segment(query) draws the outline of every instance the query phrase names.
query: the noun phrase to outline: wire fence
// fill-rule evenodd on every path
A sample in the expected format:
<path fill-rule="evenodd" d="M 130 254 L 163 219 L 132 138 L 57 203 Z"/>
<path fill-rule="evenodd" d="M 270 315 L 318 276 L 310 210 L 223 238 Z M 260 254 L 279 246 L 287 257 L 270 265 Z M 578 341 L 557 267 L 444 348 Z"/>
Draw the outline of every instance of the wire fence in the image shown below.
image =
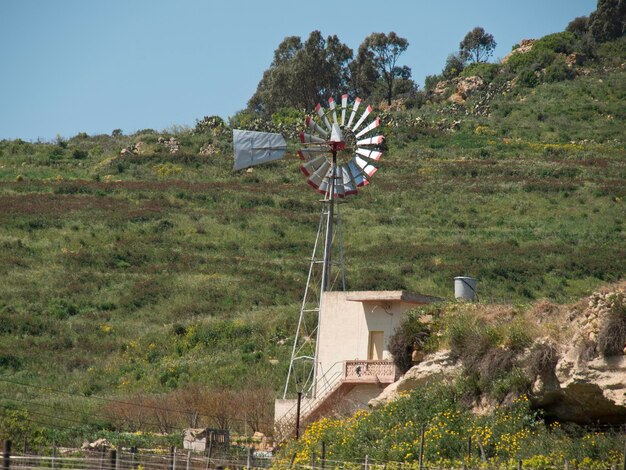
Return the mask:
<path fill-rule="evenodd" d="M 22 470 L 35 469 L 115 470 L 218 470 L 227 468 L 232 470 L 249 469 L 267 469 L 273 461 L 265 456 L 261 457 L 250 448 L 244 449 L 232 449 L 210 456 L 205 453 L 200 453 L 173 448 L 168 452 L 153 450 L 142 450 L 132 451 L 125 449 L 120 450 L 114 449 L 90 450 L 63 448 L 54 448 L 49 455 L 29 453 L 11 453 L 11 444 L 5 441 L 0 464 L 2 470 L 18 469 Z"/>

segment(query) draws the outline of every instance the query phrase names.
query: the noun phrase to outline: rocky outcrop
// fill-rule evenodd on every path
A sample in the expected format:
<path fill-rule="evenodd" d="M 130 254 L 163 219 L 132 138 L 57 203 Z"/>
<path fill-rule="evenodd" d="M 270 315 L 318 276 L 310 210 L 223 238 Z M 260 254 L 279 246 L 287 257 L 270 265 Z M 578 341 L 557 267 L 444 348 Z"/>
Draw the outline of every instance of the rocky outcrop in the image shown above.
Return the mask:
<path fill-rule="evenodd" d="M 468 77 L 458 77 L 448 80 L 438 82 L 432 92 L 435 96 L 442 96 L 451 91 L 453 93 L 446 99 L 450 102 L 458 104 L 463 104 L 468 97 L 477 91 L 483 89 L 486 85 L 483 79 L 479 76 L 470 76 Z"/>
<path fill-rule="evenodd" d="M 622 423 L 626 418 L 626 352 L 623 332 L 618 331 L 625 325 L 614 324 L 614 316 L 626 316 L 624 297 L 625 290 L 623 285 L 614 290 L 606 292 L 598 292 L 589 297 L 587 306 L 580 314 L 575 312 L 569 317 L 572 322 L 573 337 L 559 346 L 560 351 L 558 360 L 551 376 L 537 378 L 533 388 L 533 401 L 544 409 L 546 414 L 554 416 L 561 420 L 583 423 L 592 423 L 597 421 Z"/>
<path fill-rule="evenodd" d="M 216 147 L 212 144 L 211 143 L 207 143 L 200 148 L 199 153 L 200 156 L 210 156 L 216 154 L 218 151 Z"/>
<path fill-rule="evenodd" d="M 502 59 L 500 63 L 504 64 L 515 54 L 524 54 L 530 51 L 536 41 L 535 39 L 525 39 L 520 42 L 518 47 L 513 50 Z"/>
<path fill-rule="evenodd" d="M 562 421 L 583 424 L 597 423 L 620 424 L 626 422 L 626 326 L 626 281 L 607 291 L 594 293 L 584 303 L 564 308 L 564 315 L 559 319 L 558 306 L 545 302 L 537 302 L 533 316 L 537 325 L 560 322 L 562 330 L 553 337 L 547 336 L 538 339 L 516 359 L 516 364 L 524 369 L 527 376 L 534 378 L 529 397 L 534 406 L 543 409 L 545 416 Z M 370 406 L 377 406 L 397 399 L 401 394 L 435 380 L 452 380 L 462 372 L 462 365 L 451 358 L 449 351 L 441 351 L 425 357 L 423 361 L 411 369 L 400 379 L 386 388 L 378 397 L 370 401 Z M 474 411 L 478 413 L 486 412 L 498 404 L 485 397 L 478 397 Z"/>
<path fill-rule="evenodd" d="M 161 137 L 158 138 L 158 143 L 166 147 L 166 149 L 170 152 L 168 153 L 174 154 L 178 152 L 180 148 L 180 144 L 178 140 L 174 137 L 171 137 L 168 139 Z"/>
<path fill-rule="evenodd" d="M 457 377 L 461 370 L 460 364 L 451 358 L 450 350 L 445 350 L 426 356 L 422 362 L 412 368 L 398 380 L 384 389 L 380 395 L 369 402 L 369 406 L 378 406 L 393 401 L 401 396 L 402 392 L 407 392 L 434 380 L 451 380 Z"/>

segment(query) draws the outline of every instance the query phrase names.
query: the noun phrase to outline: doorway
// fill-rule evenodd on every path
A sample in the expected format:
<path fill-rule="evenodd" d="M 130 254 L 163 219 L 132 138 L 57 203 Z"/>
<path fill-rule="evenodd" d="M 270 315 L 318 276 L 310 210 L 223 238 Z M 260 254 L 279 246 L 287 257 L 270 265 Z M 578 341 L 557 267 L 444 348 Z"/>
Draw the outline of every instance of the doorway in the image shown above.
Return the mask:
<path fill-rule="evenodd" d="M 384 331 L 370 331 L 369 336 L 368 360 L 383 360 L 384 338 Z"/>

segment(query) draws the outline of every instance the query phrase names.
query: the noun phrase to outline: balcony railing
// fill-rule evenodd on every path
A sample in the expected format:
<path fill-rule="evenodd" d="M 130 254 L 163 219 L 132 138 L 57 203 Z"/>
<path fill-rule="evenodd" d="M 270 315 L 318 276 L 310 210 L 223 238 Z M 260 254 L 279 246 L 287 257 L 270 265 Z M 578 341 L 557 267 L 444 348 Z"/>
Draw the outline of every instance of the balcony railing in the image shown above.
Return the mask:
<path fill-rule="evenodd" d="M 396 368 L 392 360 L 353 360 L 345 362 L 345 366 L 344 383 L 391 383 L 395 381 L 396 377 Z"/>

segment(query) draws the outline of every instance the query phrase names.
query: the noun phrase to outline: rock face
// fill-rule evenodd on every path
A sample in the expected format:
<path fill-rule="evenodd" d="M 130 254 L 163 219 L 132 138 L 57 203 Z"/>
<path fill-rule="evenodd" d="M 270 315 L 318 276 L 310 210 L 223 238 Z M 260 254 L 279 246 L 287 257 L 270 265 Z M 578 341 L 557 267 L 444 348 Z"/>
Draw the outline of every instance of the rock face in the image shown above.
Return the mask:
<path fill-rule="evenodd" d="M 449 80 L 438 82 L 433 91 L 433 95 L 440 96 L 445 94 L 453 87 L 453 93 L 446 99 L 453 103 L 462 104 L 473 93 L 485 87 L 485 81 L 479 76 L 470 76 L 468 77 L 457 77 Z"/>
<path fill-rule="evenodd" d="M 535 39 L 525 39 L 520 42 L 519 47 L 515 49 L 505 56 L 501 61 L 502 64 L 504 64 L 509 60 L 512 55 L 517 54 L 524 54 L 530 51 L 536 41 Z"/>
<path fill-rule="evenodd" d="M 379 406 L 395 400 L 401 396 L 402 392 L 406 392 L 423 385 L 431 381 L 450 380 L 456 378 L 461 370 L 461 366 L 450 358 L 450 351 L 444 350 L 427 356 L 421 363 L 411 368 L 405 375 L 395 382 L 384 389 L 382 393 L 368 403 L 371 406 Z"/>
<path fill-rule="evenodd" d="M 621 424 L 626 421 L 626 347 L 623 343 L 626 339 L 626 281 L 610 291 L 596 293 L 587 299 L 587 304 L 574 306 L 563 320 L 563 330 L 557 341 L 548 337 L 540 338 L 519 357 L 519 364 L 534 381 L 529 397 L 534 406 L 542 408 L 546 417 L 582 424 L 602 423 Z M 423 361 L 408 371 L 401 379 L 390 385 L 376 398 L 369 402 L 370 406 L 378 406 L 397 399 L 402 393 L 424 385 L 430 381 L 451 380 L 463 372 L 461 364 L 451 359 L 449 351 L 441 351 L 425 357 Z M 546 322 L 548 317 L 557 314 L 539 303 L 535 307 L 546 315 L 535 314 L 535 321 L 539 324 Z M 473 411 L 479 413 L 484 412 L 496 405 L 484 397 L 480 397 Z M 543 361 L 544 367 L 538 368 L 533 352 L 538 350 L 546 351 Z"/>
<path fill-rule="evenodd" d="M 559 419 L 581 423 L 592 423 L 598 421 L 613 423 L 622 423 L 626 418 L 626 359 L 623 339 L 616 345 L 607 344 L 607 335 L 613 335 L 619 327 L 610 323 L 612 316 L 621 309 L 623 316 L 625 290 L 623 286 L 612 292 L 595 293 L 589 298 L 587 308 L 579 315 L 572 316 L 574 334 L 572 339 L 559 346 L 561 351 L 553 373 L 547 377 L 539 377 L 535 383 L 533 401 L 544 409 L 546 413 Z"/>
<path fill-rule="evenodd" d="M 161 137 L 158 138 L 158 143 L 166 147 L 166 149 L 170 152 L 168 153 L 174 154 L 178 152 L 180 148 L 180 144 L 178 140 L 174 137 L 171 137 L 168 139 Z"/>

